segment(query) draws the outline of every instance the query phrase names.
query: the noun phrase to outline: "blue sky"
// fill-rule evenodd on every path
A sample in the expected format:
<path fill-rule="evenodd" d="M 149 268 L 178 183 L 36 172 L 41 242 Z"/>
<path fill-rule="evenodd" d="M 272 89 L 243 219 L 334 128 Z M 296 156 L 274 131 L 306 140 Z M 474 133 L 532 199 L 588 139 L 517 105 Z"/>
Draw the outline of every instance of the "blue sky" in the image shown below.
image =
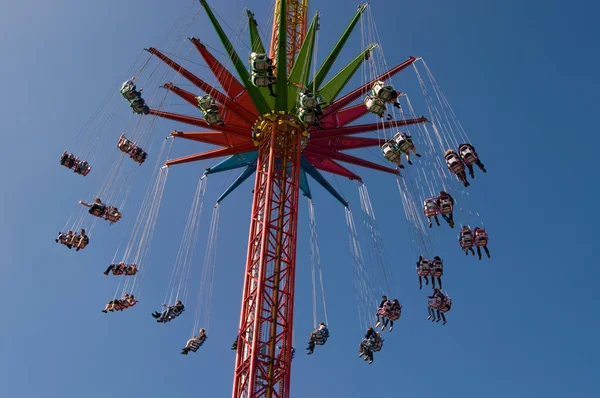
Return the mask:
<path fill-rule="evenodd" d="M 593 116 L 598 104 L 596 5 L 590 2 L 528 1 L 483 2 L 471 1 L 390 2 L 371 1 L 388 64 L 398 63 L 411 54 L 425 57 L 489 170 L 485 176 L 480 173 L 470 189 L 469 203 L 476 207 L 490 234 L 491 261 L 466 258 L 457 247 L 455 232 L 446 227 L 433 231 L 437 251 L 446 261 L 444 284 L 455 300 L 445 328 L 425 321 L 425 290 L 419 291 L 401 203 L 392 177 L 358 169 L 368 185 L 396 282 L 394 293 L 404 305 L 403 317 L 371 367 L 355 357 L 360 337 L 344 214 L 338 203 L 313 184 L 332 340 L 308 358 L 301 350 L 312 327 L 312 315 L 306 202 L 300 210 L 295 331 L 298 351 L 293 368 L 292 397 L 321 393 L 338 398 L 380 394 L 419 397 L 445 396 L 476 397 L 592 396 L 598 351 L 595 342 L 599 329 L 592 257 L 598 220 L 595 210 L 595 150 L 599 141 Z M 116 156 L 114 146 L 129 117 L 126 103 L 94 152 L 99 156 L 109 153 L 85 181 L 57 165 L 62 150 L 76 148 L 75 137 L 112 89 L 116 90 L 142 48 L 159 44 L 190 1 L 37 2 L 25 0 L 3 5 L 0 26 L 4 96 L 0 101 L 3 139 L 2 245 L 4 256 L 0 270 L 0 296 L 7 307 L 0 331 L 0 379 L 5 397 L 92 397 L 229 396 L 235 355 L 229 348 L 237 329 L 252 183 L 246 183 L 222 205 L 209 343 L 193 356 L 178 355 L 193 325 L 193 302 L 189 312 L 168 325 L 157 325 L 149 315 L 163 300 L 198 176 L 209 163 L 174 167 L 170 172 L 139 306 L 123 313 L 106 315 L 99 310 L 113 296 L 117 280 L 102 275 L 139 207 L 155 159 L 140 168 L 120 224 L 96 226 L 89 248 L 76 254 L 52 242 L 56 233 L 77 210 L 77 199 L 90 200 Z M 312 3 L 310 8 L 322 10 L 320 49 L 323 57 L 356 9 L 345 0 Z M 244 18 L 243 7 L 255 9 L 259 23 L 266 21 L 270 2 L 231 1 L 212 6 L 234 29 Z M 210 219 L 209 208 L 232 175 L 210 177 L 195 264 L 200 270 Z M 219 48 L 206 17 L 201 12 L 190 33 Z M 154 153 L 175 124 L 160 121 L 152 132 Z M 330 178 L 345 193 L 359 214 L 357 190 L 353 182 Z M 174 155 L 192 154 L 205 148 L 197 143 L 175 142 Z M 361 41 L 359 28 L 344 57 L 353 57 Z M 206 77 L 206 69 L 193 64 L 189 68 Z M 192 50 L 188 58 L 200 63 L 200 57 Z M 403 77 L 394 81 L 401 91 Z"/>

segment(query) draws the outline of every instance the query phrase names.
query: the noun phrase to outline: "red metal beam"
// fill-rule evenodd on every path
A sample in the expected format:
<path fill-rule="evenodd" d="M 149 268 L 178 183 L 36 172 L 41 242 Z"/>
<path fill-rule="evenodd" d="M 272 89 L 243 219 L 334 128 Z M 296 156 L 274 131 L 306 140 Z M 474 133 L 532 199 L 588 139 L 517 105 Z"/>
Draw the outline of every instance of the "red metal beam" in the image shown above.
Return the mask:
<path fill-rule="evenodd" d="M 167 83 L 163 85 L 164 88 L 172 92 L 192 105 L 196 108 L 198 108 L 198 102 L 196 98 L 196 94 L 194 94 L 188 91 L 182 89 L 176 86 L 172 83 Z"/>
<path fill-rule="evenodd" d="M 189 38 L 199 52 L 210 69 L 219 82 L 221 86 L 230 98 L 236 103 L 241 105 L 250 112 L 257 117 L 258 113 L 250 96 L 245 88 L 212 54 L 197 38 Z"/>
<path fill-rule="evenodd" d="M 273 122 L 270 131 L 265 131 L 259 149 L 246 264 L 234 380 L 233 398 L 288 398 L 291 367 L 292 336 L 298 205 L 300 175 L 301 133 L 290 134 L 277 129 L 281 126 Z"/>
<path fill-rule="evenodd" d="M 361 177 L 333 160 L 325 156 L 318 154 L 305 151 L 304 154 L 305 157 L 309 162 L 313 166 L 320 170 L 345 177 L 351 180 L 363 181 Z"/>
<path fill-rule="evenodd" d="M 369 91 L 374 83 L 379 80 L 385 80 L 390 78 L 416 61 L 417 57 L 412 56 L 400 64 L 360 87 L 356 89 L 324 108 L 323 113 L 323 118 L 348 105 Z"/>
<path fill-rule="evenodd" d="M 339 128 L 326 129 L 322 130 L 311 131 L 311 135 L 310 137 L 311 141 L 316 140 L 328 139 L 333 137 L 347 135 L 363 133 L 373 131 L 379 129 L 395 128 L 414 124 L 423 123 L 429 121 L 424 117 L 419 117 L 421 118 L 413 119 L 397 120 L 377 123 L 356 125 Z"/>
<path fill-rule="evenodd" d="M 232 101 L 232 100 L 212 86 L 202 80 L 165 55 L 155 48 L 150 47 L 147 51 L 156 56 L 169 66 L 203 91 L 210 94 L 215 100 L 233 111 L 245 120 L 251 125 L 255 122 L 256 117 L 241 106 Z"/>
<path fill-rule="evenodd" d="M 188 116 L 167 112 L 155 110 L 150 109 L 150 114 L 179 122 L 204 128 L 211 130 L 219 130 L 223 132 L 238 135 L 244 137 L 251 137 L 251 129 L 237 126 L 229 125 L 209 125 L 204 119 Z"/>
<path fill-rule="evenodd" d="M 215 149 L 215 150 L 208 151 L 197 154 L 179 158 L 169 160 L 164 164 L 167 166 L 192 162 L 209 159 L 243 153 L 254 151 L 257 150 L 253 143 L 249 144 L 244 144 L 232 147 Z"/>
<path fill-rule="evenodd" d="M 226 124 L 232 124 L 237 126 L 251 128 L 251 125 L 238 115 L 234 112 L 220 104 L 217 104 L 217 108 L 218 107 L 223 119 Z M 198 103 L 196 94 L 190 92 L 182 89 L 178 87 L 171 83 L 166 83 L 163 87 L 174 93 L 191 104 L 198 109 Z"/>
<path fill-rule="evenodd" d="M 400 172 L 396 169 L 394 169 L 384 166 L 352 156 L 347 154 L 334 151 L 316 146 L 312 146 L 310 149 L 306 148 L 305 152 L 316 153 L 330 158 L 364 167 L 397 175 Z"/>
<path fill-rule="evenodd" d="M 251 139 L 235 135 L 227 134 L 220 132 L 188 132 L 174 131 L 170 133 L 173 137 L 186 139 L 224 147 L 231 147 L 252 142 Z"/>
<path fill-rule="evenodd" d="M 380 146 L 387 141 L 382 139 L 377 138 L 351 137 L 342 136 L 328 139 L 329 140 L 318 140 L 309 142 L 307 149 L 310 149 L 315 146 L 326 149 L 338 151 L 343 150 L 348 150 L 369 147 Z"/>
<path fill-rule="evenodd" d="M 368 113 L 366 106 L 362 103 L 360 103 L 337 111 L 326 117 L 321 121 L 321 126 L 328 128 L 335 128 L 344 126 L 354 121 Z"/>

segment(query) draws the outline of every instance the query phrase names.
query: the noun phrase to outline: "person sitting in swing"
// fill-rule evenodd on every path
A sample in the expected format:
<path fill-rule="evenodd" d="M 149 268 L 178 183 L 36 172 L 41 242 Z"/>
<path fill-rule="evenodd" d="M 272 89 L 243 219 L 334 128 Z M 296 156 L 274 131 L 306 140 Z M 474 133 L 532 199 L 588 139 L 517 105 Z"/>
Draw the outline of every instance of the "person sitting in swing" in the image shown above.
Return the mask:
<path fill-rule="evenodd" d="M 199 329 L 199 335 L 193 337 L 187 341 L 186 345 L 182 350 L 181 354 L 184 355 L 188 355 L 189 351 L 195 352 L 202 346 L 206 339 L 207 338 L 206 333 L 204 328 Z"/>
<path fill-rule="evenodd" d="M 470 176 L 474 179 L 475 177 L 473 168 L 473 164 L 475 164 L 485 173 L 487 172 L 477 153 L 472 145 L 467 143 L 462 143 L 464 144 L 459 145 L 458 150 L 459 155 L 462 160 L 467 167 L 469 171 Z"/>
<path fill-rule="evenodd" d="M 481 252 L 481 248 L 483 248 L 488 258 L 491 258 L 490 253 L 487 247 L 488 240 L 488 236 L 484 228 L 476 227 L 473 231 L 475 245 L 477 249 L 479 260 L 481 260 L 482 256 Z"/>
<path fill-rule="evenodd" d="M 118 311 L 122 309 L 121 306 L 122 303 L 127 301 L 128 299 L 129 301 L 129 294 L 125 293 L 121 299 L 115 299 L 110 301 L 106 304 L 105 309 L 102 310 L 103 313 L 107 313 L 108 311 L 112 312 L 116 310 Z"/>
<path fill-rule="evenodd" d="M 104 273 L 104 275 L 107 275 L 112 271 L 114 275 L 121 275 L 124 271 L 126 266 L 124 262 L 122 261 L 117 264 L 112 264 L 108 267 Z"/>
<path fill-rule="evenodd" d="M 467 187 L 471 184 L 467 181 L 467 174 L 466 176 L 465 166 L 462 160 L 456 152 L 450 149 L 445 152 L 445 160 L 448 168 L 452 174 L 456 175 L 458 179 L 462 182 L 465 187 Z"/>
<path fill-rule="evenodd" d="M 83 160 L 77 160 L 74 167 L 74 172 L 83 176 L 86 176 L 91 171 L 91 167 L 87 161 Z"/>
<path fill-rule="evenodd" d="M 102 312 L 107 313 L 107 311 L 121 311 L 130 307 L 134 306 L 139 301 L 135 299 L 134 294 L 123 294 L 123 298 L 110 301 Z"/>
<path fill-rule="evenodd" d="M 60 164 L 70 169 L 74 167 L 75 163 L 75 157 L 73 154 L 69 153 L 65 150 L 61 156 L 60 160 Z"/>
<path fill-rule="evenodd" d="M 459 237 L 459 243 L 461 247 L 464 251 L 468 257 L 469 249 L 474 256 L 475 252 L 473 248 L 474 241 L 473 238 L 473 234 L 469 227 L 465 225 L 466 226 L 462 226 L 461 231 Z"/>
<path fill-rule="evenodd" d="M 429 228 L 432 228 L 432 222 L 431 218 L 434 218 L 437 225 L 440 226 L 440 223 L 438 217 L 440 211 L 437 205 L 436 200 L 438 199 L 432 198 L 427 198 L 424 202 L 424 215 L 428 218 L 428 222 Z"/>
<path fill-rule="evenodd" d="M 79 203 L 80 204 L 89 208 L 88 212 L 93 215 L 97 217 L 102 217 L 105 215 L 106 209 L 106 205 L 102 203 L 101 199 L 99 198 L 95 198 L 93 203 L 89 204 L 84 202 L 80 200 Z"/>
<path fill-rule="evenodd" d="M 430 273 L 432 281 L 432 286 L 435 290 L 436 286 L 435 279 L 437 278 L 439 284 L 440 290 L 442 287 L 442 282 L 441 277 L 443 274 L 443 263 L 442 259 L 438 256 L 434 256 L 434 258 L 431 265 L 431 269 Z"/>
<path fill-rule="evenodd" d="M 392 304 L 388 300 L 387 296 L 383 295 L 381 300 L 380 304 L 379 304 L 376 317 L 377 317 L 377 321 L 375 326 L 376 328 L 380 326 L 383 322 L 385 318 L 385 316 L 379 314 L 383 314 L 385 312 L 384 310 L 387 304 L 388 306 Z"/>
<path fill-rule="evenodd" d="M 370 334 L 370 338 L 366 338 L 361 342 L 361 346 L 358 348 L 364 353 L 365 359 L 369 364 L 372 364 L 374 359 L 373 356 L 374 352 L 380 351 L 382 347 L 383 343 L 383 339 L 381 336 L 380 332 L 375 332 L 374 334 Z M 369 330 L 366 334 L 369 335 Z"/>
<path fill-rule="evenodd" d="M 76 251 L 78 251 L 85 248 L 89 243 L 89 238 L 86 234 L 85 229 L 81 229 L 79 235 L 73 236 L 72 239 L 72 243 L 73 247 L 76 247 Z"/>
<path fill-rule="evenodd" d="M 372 326 L 369 326 L 363 340 L 359 345 L 359 358 L 366 356 L 366 360 L 371 357 L 372 357 L 372 354 L 369 349 L 368 346 L 367 342 L 375 336 L 376 336 L 376 333 Z"/>
<path fill-rule="evenodd" d="M 419 281 L 420 289 L 422 289 L 422 280 L 424 277 L 427 286 L 429 283 L 428 277 L 431 271 L 430 262 L 428 259 L 424 259 L 422 255 L 421 255 L 418 260 L 416 269 Z"/>
<path fill-rule="evenodd" d="M 72 245 L 73 233 L 70 229 L 66 234 L 62 232 L 58 232 L 58 236 L 55 240 L 56 243 L 59 243 L 66 246 L 70 249 L 72 248 Z"/>
<path fill-rule="evenodd" d="M 155 312 L 151 315 L 158 320 L 156 321 L 160 323 L 165 323 L 179 316 L 183 312 L 185 308 L 180 299 L 172 306 L 168 306 L 164 303 L 161 305 L 167 308 L 161 313 Z"/>
<path fill-rule="evenodd" d="M 442 190 L 436 200 L 436 203 L 444 220 L 447 221 L 450 227 L 454 229 L 453 211 L 453 207 L 455 202 L 453 197 L 449 194 L 446 191 Z"/>
<path fill-rule="evenodd" d="M 394 299 L 392 303 L 391 304 L 389 311 L 389 315 L 385 318 L 384 317 L 383 322 L 382 331 L 384 331 L 387 326 L 389 321 L 390 326 L 388 331 L 392 332 L 395 320 L 399 319 L 402 307 L 398 299 Z"/>
<path fill-rule="evenodd" d="M 138 269 L 136 264 L 127 264 L 125 270 L 125 275 L 129 276 L 133 276 L 137 274 Z"/>
<path fill-rule="evenodd" d="M 316 329 L 310 334 L 307 350 L 307 354 L 310 355 L 314 352 L 315 344 L 321 345 L 325 344 L 329 336 L 328 330 L 325 324 L 322 321 Z"/>
<path fill-rule="evenodd" d="M 397 147 L 400 152 L 404 153 L 406 158 L 409 165 L 413 164 L 411 160 L 411 150 L 419 159 L 421 156 L 417 151 L 414 142 L 409 134 L 399 131 L 394 137 L 395 142 Z"/>
<path fill-rule="evenodd" d="M 436 310 L 440 303 L 444 300 L 445 296 L 444 296 L 439 287 L 438 289 L 437 287 L 433 289 L 433 293 L 431 296 L 427 296 L 428 299 L 432 300 L 428 305 L 428 317 L 427 319 L 432 321 L 432 322 L 436 321 L 436 318 L 434 310 Z M 433 307 L 432 305 L 433 302 Z"/>

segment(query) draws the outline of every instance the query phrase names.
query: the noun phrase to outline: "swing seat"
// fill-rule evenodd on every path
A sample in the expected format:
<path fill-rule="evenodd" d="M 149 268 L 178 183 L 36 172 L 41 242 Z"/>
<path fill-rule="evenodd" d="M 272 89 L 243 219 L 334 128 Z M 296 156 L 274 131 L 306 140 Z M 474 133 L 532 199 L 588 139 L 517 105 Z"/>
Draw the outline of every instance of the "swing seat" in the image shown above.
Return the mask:
<path fill-rule="evenodd" d="M 398 165 L 401 163 L 401 159 L 400 154 L 394 147 L 391 143 L 387 142 L 381 146 L 382 150 L 382 151 L 385 158 L 390 162 Z"/>
<path fill-rule="evenodd" d="M 464 165 L 462 162 L 455 153 L 451 153 L 447 155 L 446 155 L 445 159 L 448 167 L 451 172 L 455 174 L 458 174 L 464 171 Z"/>
<path fill-rule="evenodd" d="M 385 103 L 380 99 L 376 97 L 372 96 L 367 96 L 364 101 L 365 106 L 366 106 L 368 111 L 377 115 L 380 117 L 383 117 L 386 110 Z"/>
<path fill-rule="evenodd" d="M 453 205 L 449 198 L 445 198 L 440 201 L 440 213 L 443 215 L 447 215 L 452 213 L 453 211 Z"/>
<path fill-rule="evenodd" d="M 95 203 L 93 204 L 92 204 L 88 211 L 88 212 L 94 216 L 99 217 L 103 217 L 106 211 L 106 207 L 104 205 L 100 205 Z"/>
<path fill-rule="evenodd" d="M 130 105 L 135 113 L 140 114 L 147 114 L 149 113 L 149 109 L 145 102 L 141 97 L 137 97 L 136 99 L 132 101 Z"/>
<path fill-rule="evenodd" d="M 131 101 L 138 97 L 139 97 L 139 93 L 137 92 L 135 84 L 131 81 L 127 81 L 125 82 L 124 82 L 120 90 L 120 91 L 122 95 L 126 100 Z"/>
<path fill-rule="evenodd" d="M 477 162 L 478 158 L 474 151 L 471 148 L 467 147 L 460 147 L 459 150 L 460 155 L 463 160 L 467 165 L 471 165 Z"/>
<path fill-rule="evenodd" d="M 133 154 L 132 159 L 136 162 L 140 164 L 144 163 L 144 162 L 147 158 L 147 154 L 145 151 L 141 150 Z"/>
<path fill-rule="evenodd" d="M 430 275 L 431 269 L 429 263 L 428 263 L 418 266 L 416 271 L 418 276 L 425 277 Z"/>
<path fill-rule="evenodd" d="M 306 109 L 301 107 L 299 110 L 298 116 L 299 118 L 303 123 L 311 125 L 316 123 L 317 121 L 317 115 L 314 109 Z"/>
<path fill-rule="evenodd" d="M 424 200 L 424 215 L 427 217 L 433 217 L 438 215 L 439 214 L 439 210 L 435 201 L 435 199 L 431 198 Z"/>
<path fill-rule="evenodd" d="M 67 154 L 69 155 L 63 156 L 61 157 L 60 164 L 70 169 L 74 167 L 75 163 L 75 159 L 73 155 L 71 154 Z"/>
<path fill-rule="evenodd" d="M 380 351 L 383 345 L 383 340 L 380 336 L 379 338 L 369 338 L 367 341 L 363 340 L 362 345 L 369 350 L 373 352 L 377 352 Z"/>
<path fill-rule="evenodd" d="M 89 244 L 89 239 L 86 235 L 86 237 L 76 236 L 73 240 L 73 246 L 75 246 L 82 250 Z"/>
<path fill-rule="evenodd" d="M 479 237 L 475 238 L 475 243 L 476 247 L 482 247 L 487 246 L 488 242 L 487 236 L 485 237 Z"/>
<path fill-rule="evenodd" d="M 436 266 L 434 265 L 431 270 L 430 273 L 431 276 L 434 277 L 438 278 L 442 276 L 443 276 L 443 267 L 441 266 Z"/>
<path fill-rule="evenodd" d="M 126 138 L 122 135 L 119 140 L 118 144 L 117 145 L 118 149 L 124 153 L 128 153 L 132 151 L 134 147 L 134 146 L 133 142 Z"/>
<path fill-rule="evenodd" d="M 251 64 L 252 72 L 264 72 L 269 71 L 272 65 L 272 61 L 268 58 L 266 54 L 256 53 L 252 52 L 249 58 Z"/>
<path fill-rule="evenodd" d="M 175 310 L 170 313 L 167 312 L 167 314 L 164 318 L 160 319 L 162 318 L 157 319 L 157 322 L 162 323 L 166 323 L 171 321 L 181 315 L 185 310 L 186 309 L 182 309 L 184 310 L 178 311 Z"/>
<path fill-rule="evenodd" d="M 265 73 L 260 73 L 252 72 L 251 77 L 252 84 L 257 87 L 268 87 L 271 83 L 272 85 L 272 78 Z"/>
<path fill-rule="evenodd" d="M 487 246 L 488 240 L 488 236 L 484 229 L 478 229 L 474 234 L 474 241 L 476 246 L 479 247 Z"/>
<path fill-rule="evenodd" d="M 372 86 L 372 91 L 373 95 L 379 98 L 385 102 L 390 102 L 394 99 L 394 95 L 395 91 L 393 87 L 389 85 L 385 85 L 384 81 L 378 81 Z M 396 95 L 397 97 L 397 92 Z"/>
<path fill-rule="evenodd" d="M 105 219 L 107 220 L 111 222 L 111 223 L 115 223 L 121 219 L 122 218 L 122 214 L 118 211 L 118 209 L 112 206 L 111 206 L 106 210 Z"/>
<path fill-rule="evenodd" d="M 433 309 L 438 309 L 441 304 L 442 304 L 442 300 L 438 297 L 436 297 L 432 299 L 428 299 L 428 306 Z"/>
<path fill-rule="evenodd" d="M 391 309 L 392 305 L 393 304 L 389 301 L 386 301 L 382 307 L 377 309 L 377 315 L 380 316 L 387 317 Z"/>
<path fill-rule="evenodd" d="M 459 242 L 462 249 L 468 249 L 472 247 L 473 247 L 473 237 L 471 233 L 467 234 L 462 234 L 460 239 Z"/>
<path fill-rule="evenodd" d="M 189 351 L 196 352 L 204 343 L 206 339 L 206 337 L 202 339 L 195 339 L 189 343 Z"/>
<path fill-rule="evenodd" d="M 222 118 L 219 112 L 217 107 L 215 106 L 216 107 L 212 108 L 205 112 L 203 112 L 203 115 L 206 121 L 209 125 L 220 124 L 224 123 L 223 122 Z"/>
<path fill-rule="evenodd" d="M 90 172 L 92 168 L 92 166 L 88 164 L 83 167 L 80 167 L 79 165 L 75 167 L 74 172 L 78 174 L 83 176 L 87 176 Z"/>
<path fill-rule="evenodd" d="M 312 338 L 316 346 L 317 345 L 324 345 L 327 341 L 329 337 L 329 331 L 330 330 L 326 329 L 323 331 L 317 331 L 312 333 Z"/>
<path fill-rule="evenodd" d="M 408 152 L 413 146 L 413 145 L 412 141 L 409 141 L 407 135 L 401 132 L 399 132 L 395 134 L 394 139 L 396 146 L 400 151 L 404 152 Z"/>
<path fill-rule="evenodd" d="M 208 112 L 208 111 L 216 106 L 214 99 L 210 95 L 206 94 L 208 95 L 200 96 L 196 97 L 197 102 L 199 107 L 202 112 Z"/>
<path fill-rule="evenodd" d="M 319 104 L 318 98 L 314 95 L 313 94 L 309 94 L 301 93 L 299 97 L 299 103 L 301 108 L 308 109 L 316 109 Z"/>
<path fill-rule="evenodd" d="M 393 307 L 391 308 L 389 313 L 387 316 L 388 319 L 392 321 L 397 321 L 401 316 L 401 312 L 402 306 L 398 307 Z"/>
<path fill-rule="evenodd" d="M 445 298 L 438 308 L 438 309 L 441 313 L 445 313 L 449 311 L 450 311 L 452 304 L 452 300 L 450 297 L 446 296 Z"/>

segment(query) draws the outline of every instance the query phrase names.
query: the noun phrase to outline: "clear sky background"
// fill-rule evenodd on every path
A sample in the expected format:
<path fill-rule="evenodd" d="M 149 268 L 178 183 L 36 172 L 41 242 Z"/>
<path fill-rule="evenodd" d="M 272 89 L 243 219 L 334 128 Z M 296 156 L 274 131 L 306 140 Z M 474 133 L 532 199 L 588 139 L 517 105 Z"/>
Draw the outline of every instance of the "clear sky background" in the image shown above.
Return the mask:
<path fill-rule="evenodd" d="M 456 231 L 445 227 L 434 230 L 437 251 L 447 263 L 444 284 L 455 300 L 446 327 L 426 321 L 425 292 L 419 290 L 401 202 L 392 176 L 356 169 L 368 185 L 396 282 L 393 293 L 404 305 L 403 317 L 370 367 L 356 357 L 361 334 L 356 309 L 353 276 L 343 209 L 326 193 L 312 183 L 332 338 L 311 357 L 304 354 L 304 345 L 312 326 L 312 314 L 306 202 L 300 208 L 295 334 L 297 354 L 293 364 L 292 396 L 362 397 L 368 394 L 419 397 L 578 397 L 596 395 L 598 319 L 594 250 L 598 238 L 596 151 L 599 141 L 594 116 L 599 105 L 597 4 L 583 1 L 524 1 L 482 2 L 473 0 L 412 2 L 371 1 L 388 64 L 395 64 L 413 55 L 425 57 L 489 170 L 486 175 L 479 173 L 470 190 L 469 202 L 480 213 L 490 235 L 491 261 L 464 257 L 455 241 Z M 184 357 L 178 354 L 193 325 L 194 301 L 182 317 L 167 325 L 157 325 L 149 315 L 162 304 L 198 177 L 208 162 L 171 169 L 139 306 L 121 313 L 105 315 L 99 311 L 114 294 L 117 279 L 101 275 L 138 210 L 155 158 L 141 168 L 120 224 L 96 226 L 90 247 L 78 254 L 52 242 L 56 233 L 77 210 L 77 199 L 91 200 L 109 167 L 100 163 L 85 180 L 59 166 L 58 159 L 64 149 L 75 150 L 74 138 L 113 88 L 115 92 L 142 48 L 159 45 L 171 25 L 191 2 L 147 0 L 81 2 L 73 0 L 1 2 L 0 29 L 4 96 L 0 100 L 2 157 L 0 297 L 5 307 L 0 329 L 0 383 L 4 397 L 229 397 L 235 358 L 230 346 L 237 332 L 252 183 L 246 183 L 222 205 L 211 325 L 208 342 L 197 354 Z M 356 1 L 311 1 L 311 12 L 322 10 L 320 49 L 322 58 L 356 10 Z M 244 6 L 255 10 L 259 23 L 268 20 L 270 1 L 210 2 L 232 28 L 244 21 Z M 194 273 L 200 274 L 210 218 L 209 208 L 232 175 L 210 177 Z M 96 154 L 115 154 L 114 146 L 130 114 L 124 102 L 115 127 L 98 146 Z M 201 12 L 190 33 L 221 49 L 205 15 Z M 359 216 L 356 183 L 330 178 L 350 200 Z M 174 155 L 191 154 L 207 148 L 197 142 L 175 142 Z M 151 135 L 161 138 L 179 125 L 159 121 Z M 359 51 L 359 28 L 344 57 L 351 57 Z M 206 77 L 206 68 L 191 64 L 190 69 Z M 192 50 L 188 58 L 201 63 L 201 57 Z M 394 80 L 402 91 L 402 77 Z M 184 108 L 172 110 L 198 115 Z"/>

